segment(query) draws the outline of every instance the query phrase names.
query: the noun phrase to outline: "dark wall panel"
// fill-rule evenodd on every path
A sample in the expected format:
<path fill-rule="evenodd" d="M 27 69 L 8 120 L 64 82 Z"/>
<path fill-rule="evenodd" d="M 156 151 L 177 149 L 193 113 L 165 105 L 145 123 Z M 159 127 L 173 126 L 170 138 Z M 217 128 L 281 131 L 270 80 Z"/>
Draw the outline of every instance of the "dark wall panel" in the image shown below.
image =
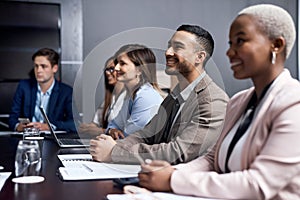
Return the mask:
<path fill-rule="evenodd" d="M 60 53 L 60 29 L 59 25 L 60 21 L 60 4 L 54 4 L 36 3 L 28 2 L 2 1 L 0 5 L 0 65 L 1 69 L 6 69 L 5 71 L 1 70 L 0 79 L 21 79 L 28 78 L 28 73 L 32 68 L 31 55 L 37 50 L 44 47 L 49 47 L 54 49 Z"/>
<path fill-rule="evenodd" d="M 9 114 L 14 93 L 20 79 L 24 79 L 29 78 L 30 71 L 33 69 L 33 64 L 31 58 L 34 52 L 41 48 L 46 47 L 52 48 L 59 53 L 61 52 L 60 35 L 60 4 L 48 3 L 25 2 L 13 1 L 1 1 L 0 4 L 0 79 L 0 114 Z M 57 77 L 60 77 L 59 72 Z"/>

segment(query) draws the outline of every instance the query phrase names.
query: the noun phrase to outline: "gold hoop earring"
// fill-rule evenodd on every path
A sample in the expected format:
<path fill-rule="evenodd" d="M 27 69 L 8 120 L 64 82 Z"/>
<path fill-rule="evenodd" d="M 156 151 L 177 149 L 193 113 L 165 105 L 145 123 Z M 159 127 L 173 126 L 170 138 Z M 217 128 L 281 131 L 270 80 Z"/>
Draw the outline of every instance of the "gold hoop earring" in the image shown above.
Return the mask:
<path fill-rule="evenodd" d="M 274 51 L 272 51 L 272 56 L 271 63 L 274 65 L 276 61 L 276 52 Z"/>

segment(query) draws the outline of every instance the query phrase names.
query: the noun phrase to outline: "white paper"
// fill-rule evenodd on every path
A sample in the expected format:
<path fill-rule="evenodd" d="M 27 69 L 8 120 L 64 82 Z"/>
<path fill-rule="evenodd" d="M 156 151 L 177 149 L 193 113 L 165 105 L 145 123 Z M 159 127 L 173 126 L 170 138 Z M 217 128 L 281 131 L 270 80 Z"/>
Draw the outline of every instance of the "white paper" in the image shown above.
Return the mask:
<path fill-rule="evenodd" d="M 58 156 L 62 163 L 64 167 L 59 167 L 59 172 L 63 180 L 84 180 L 105 179 L 124 178 L 137 177 L 140 170 L 140 165 L 131 165 L 117 164 L 103 163 L 91 161 L 91 154 L 68 154 L 66 155 L 58 155 Z"/>
<path fill-rule="evenodd" d="M 9 177 L 11 174 L 11 172 L 1 172 L 0 175 L 0 192 L 1 190 L 4 185 L 6 181 Z"/>
<path fill-rule="evenodd" d="M 155 192 L 153 193 L 134 194 L 111 194 L 107 195 L 107 199 L 112 200 L 137 200 L 135 199 L 144 200 L 209 200 L 207 199 L 213 200 L 209 198 L 194 197 L 192 196 L 179 195 L 171 193 Z"/>
<path fill-rule="evenodd" d="M 58 157 L 63 164 L 63 166 L 65 162 L 68 161 L 74 161 L 87 160 L 92 161 L 92 157 L 91 154 L 61 154 L 63 155 L 58 155 Z"/>

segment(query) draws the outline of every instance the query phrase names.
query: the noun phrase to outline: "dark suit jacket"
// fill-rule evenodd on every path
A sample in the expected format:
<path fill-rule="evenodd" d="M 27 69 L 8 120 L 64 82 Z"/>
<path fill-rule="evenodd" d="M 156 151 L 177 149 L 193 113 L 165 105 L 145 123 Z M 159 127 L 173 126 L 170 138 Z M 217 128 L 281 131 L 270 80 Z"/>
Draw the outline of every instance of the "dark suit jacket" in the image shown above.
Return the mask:
<path fill-rule="evenodd" d="M 51 123 L 57 127 L 57 130 L 76 131 L 72 111 L 72 93 L 73 91 L 71 87 L 61 82 L 56 81 L 52 91 L 49 101 L 48 107 L 47 114 Z M 29 118 L 31 121 L 34 114 L 37 90 L 37 81 L 34 79 L 29 79 L 27 80 L 21 80 L 17 88 L 16 92 L 14 96 L 13 103 L 9 119 L 9 125 L 11 130 L 14 130 L 15 126 L 18 122 L 19 117 Z"/>
<path fill-rule="evenodd" d="M 226 109 L 228 98 L 227 94 L 213 82 L 211 78 L 207 75 L 205 75 L 188 97 L 181 111 L 181 113 L 168 133 L 164 132 L 167 119 L 171 113 L 167 113 L 166 108 L 170 101 L 170 97 L 168 95 L 161 105 L 157 114 L 144 129 L 131 134 L 124 139 L 118 140 L 112 151 L 111 157 L 114 162 L 123 163 L 139 163 L 143 160 L 147 159 L 156 159 L 165 160 L 173 164 L 187 162 L 194 159 L 200 155 L 203 155 L 216 141 L 221 131 Z"/>

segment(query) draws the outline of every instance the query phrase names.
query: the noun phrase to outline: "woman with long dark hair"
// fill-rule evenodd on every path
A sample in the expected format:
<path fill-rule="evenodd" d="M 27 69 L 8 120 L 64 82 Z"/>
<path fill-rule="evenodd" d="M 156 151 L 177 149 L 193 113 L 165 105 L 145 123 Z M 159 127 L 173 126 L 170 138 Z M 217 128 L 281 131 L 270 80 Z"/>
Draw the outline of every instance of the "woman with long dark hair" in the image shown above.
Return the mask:
<path fill-rule="evenodd" d="M 91 135 L 98 135 L 105 132 L 104 131 L 111 120 L 115 118 L 121 109 L 125 95 L 125 91 L 122 83 L 117 81 L 117 73 L 115 70 L 114 58 L 112 55 L 105 63 L 104 73 L 105 85 L 105 93 L 104 102 L 99 107 L 96 111 L 92 123 L 82 123 L 79 127 L 79 133 L 87 133 Z"/>

